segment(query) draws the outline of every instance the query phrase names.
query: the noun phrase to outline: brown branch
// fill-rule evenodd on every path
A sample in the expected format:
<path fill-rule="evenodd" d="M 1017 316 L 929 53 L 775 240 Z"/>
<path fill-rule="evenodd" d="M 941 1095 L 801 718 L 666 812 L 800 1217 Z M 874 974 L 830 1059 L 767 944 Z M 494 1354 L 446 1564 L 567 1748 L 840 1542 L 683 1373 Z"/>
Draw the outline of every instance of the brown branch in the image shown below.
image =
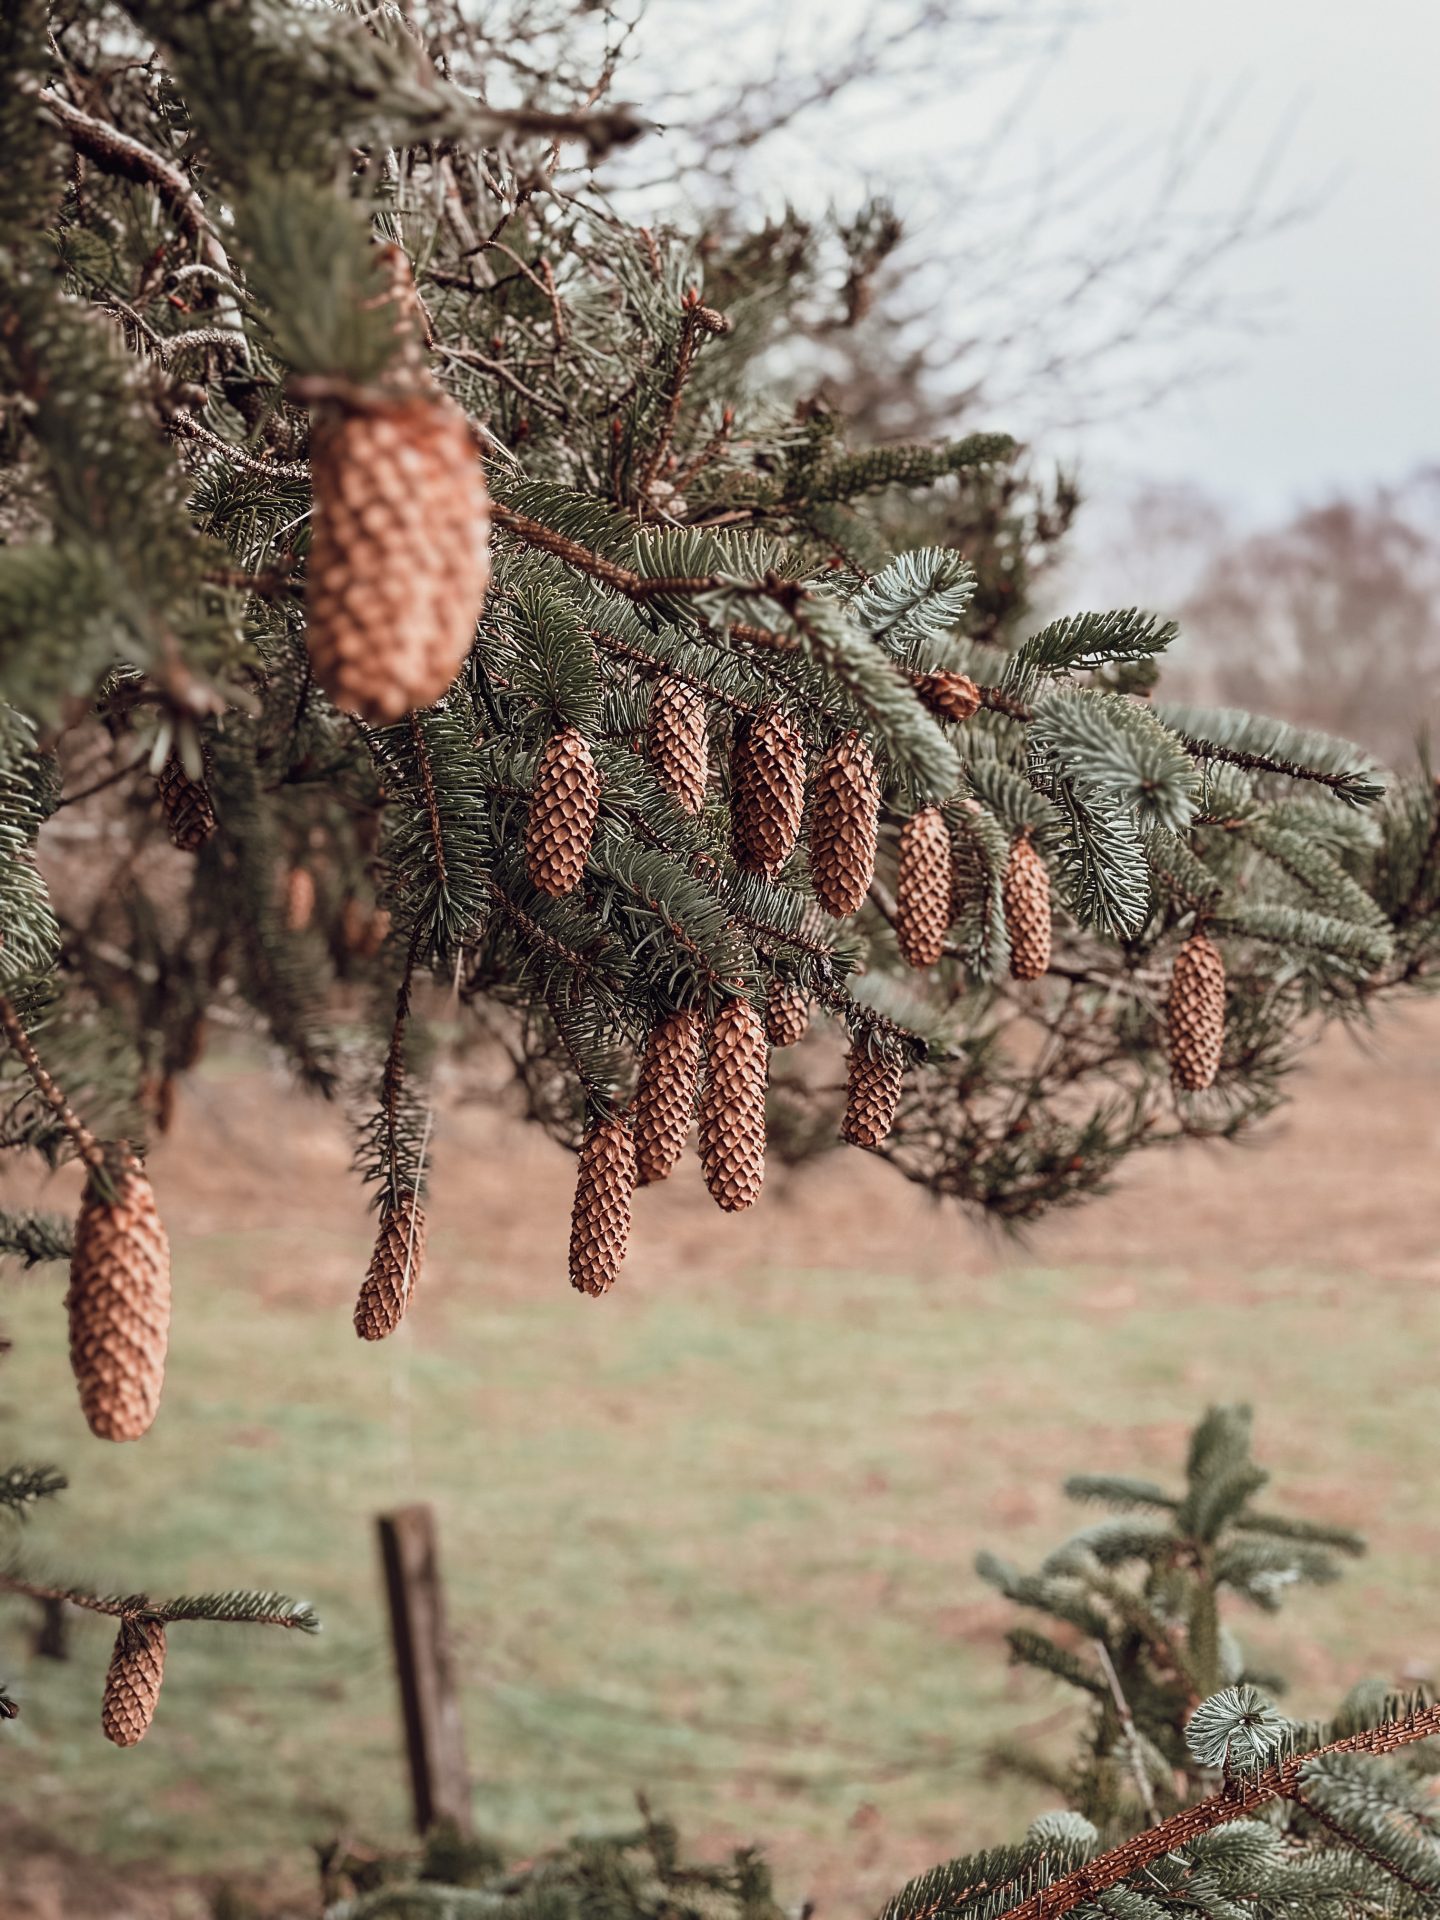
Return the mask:
<path fill-rule="evenodd" d="M 39 98 L 76 147 L 108 172 L 136 183 L 154 186 L 183 232 L 198 245 L 208 264 L 232 278 L 232 270 L 226 252 L 212 230 L 203 203 L 181 169 L 115 127 L 81 111 L 49 87 L 40 91 Z"/>
<path fill-rule="evenodd" d="M 94 1136 L 75 1113 L 41 1061 L 8 995 L 0 992 L 0 1030 L 22 1062 L 42 1097 L 52 1109 L 73 1141 L 79 1155 L 92 1172 L 100 1172 L 104 1166 L 104 1155 Z"/>
<path fill-rule="evenodd" d="M 685 389 L 702 334 L 721 335 L 730 331 L 730 322 L 723 315 L 703 306 L 697 289 L 691 287 L 685 295 L 681 334 L 657 439 L 638 480 L 635 497 L 643 504 L 648 497 L 671 445 L 678 420 Z"/>
<path fill-rule="evenodd" d="M 1141 1869 L 1194 1841 L 1202 1834 L 1249 1815 L 1278 1798 L 1294 1799 L 1301 1789 L 1303 1768 L 1314 1759 L 1335 1754 L 1385 1754 L 1440 1733 L 1440 1702 L 1399 1719 L 1286 1758 L 1254 1774 L 1229 1781 L 1218 1793 L 1181 1811 L 1035 1893 L 1005 1913 L 1002 1920 L 1055 1920 L 1127 1879 Z"/>
<path fill-rule="evenodd" d="M 447 872 L 442 827 L 436 787 L 428 747 L 417 715 L 412 712 L 409 716 L 409 725 L 416 753 L 428 822 L 435 850 L 436 874 L 439 892 L 443 895 L 447 889 Z"/>

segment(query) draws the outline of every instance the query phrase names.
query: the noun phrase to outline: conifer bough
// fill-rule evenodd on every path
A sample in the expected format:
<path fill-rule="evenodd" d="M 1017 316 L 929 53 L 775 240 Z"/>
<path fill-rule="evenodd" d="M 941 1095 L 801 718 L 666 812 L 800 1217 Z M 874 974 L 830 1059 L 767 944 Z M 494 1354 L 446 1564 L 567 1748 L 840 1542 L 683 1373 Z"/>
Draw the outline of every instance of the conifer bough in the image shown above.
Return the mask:
<path fill-rule="evenodd" d="M 140 1058 L 174 1079 L 202 1033 L 250 1018 L 321 1094 L 373 1081 L 358 1163 L 391 1209 L 423 1207 L 429 1141 L 444 1151 L 423 1065 L 435 1044 L 512 1062 L 530 1113 L 572 1150 L 629 1112 L 642 1184 L 672 1168 L 689 1114 L 693 1034 L 709 1032 L 697 1130 L 706 1180 L 724 1209 L 752 1205 L 764 1176 L 766 1044 L 849 1051 L 860 1084 L 798 1071 L 775 1115 L 787 1156 L 853 1137 L 935 1192 L 1014 1221 L 1094 1193 L 1137 1147 L 1198 1135 L 1232 1138 L 1274 1107 L 1296 1025 L 1424 984 L 1440 935 L 1440 832 L 1430 779 L 1382 777 L 1357 747 L 1239 712 L 1140 704 L 1173 629 L 1135 608 L 1033 620 L 1024 586 L 1060 508 L 989 432 L 934 446 L 857 447 L 828 407 L 777 408 L 764 358 L 820 290 L 763 234 L 722 241 L 619 221 L 583 165 L 565 182 L 575 221 L 552 221 L 532 189 L 541 122 L 483 106 L 483 47 L 452 22 L 443 67 L 379 18 L 305 7 L 123 6 L 144 54 L 117 67 L 95 22 L 20 0 L 0 45 L 8 168 L 0 185 L 0 369 L 14 398 L 6 486 L 32 516 L 0 548 L 0 979 L 87 1101 L 97 1138 L 132 1138 Z M 61 802 L 122 838 L 158 829 L 144 782 L 160 766 L 166 816 L 194 860 L 134 869 L 102 928 L 48 889 L 35 855 Z M 1245 1042 L 1218 1058 L 1211 1097 L 1178 1104 L 1171 1071 L 1189 1014 L 1158 989 L 1197 923 L 1223 962 L 1228 1017 Z M 54 1115 L 23 1099 L 18 1144 L 68 1152 Z M 399 1298 L 384 1260 L 362 1328 L 384 1330 Z M 400 978 L 417 1074 L 401 1072 L 390 1013 Z M 662 1076 L 654 1049 L 678 1010 L 692 1023 Z M 1041 1054 L 1010 1039 L 1018 980 Z M 583 101 L 561 99 L 543 125 L 593 127 Z"/>

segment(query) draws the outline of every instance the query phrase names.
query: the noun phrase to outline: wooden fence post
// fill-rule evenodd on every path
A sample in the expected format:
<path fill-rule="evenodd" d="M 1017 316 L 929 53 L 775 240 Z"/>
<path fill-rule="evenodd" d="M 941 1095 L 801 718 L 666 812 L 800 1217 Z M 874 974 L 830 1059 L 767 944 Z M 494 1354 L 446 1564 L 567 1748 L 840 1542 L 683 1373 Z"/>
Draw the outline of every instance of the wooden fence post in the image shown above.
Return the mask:
<path fill-rule="evenodd" d="M 450 1659 L 433 1509 L 418 1503 L 378 1517 L 377 1523 L 404 1722 L 416 1829 L 423 1836 L 438 1820 L 453 1824 L 462 1835 L 472 1832 L 470 1790 L 460 1706 Z"/>

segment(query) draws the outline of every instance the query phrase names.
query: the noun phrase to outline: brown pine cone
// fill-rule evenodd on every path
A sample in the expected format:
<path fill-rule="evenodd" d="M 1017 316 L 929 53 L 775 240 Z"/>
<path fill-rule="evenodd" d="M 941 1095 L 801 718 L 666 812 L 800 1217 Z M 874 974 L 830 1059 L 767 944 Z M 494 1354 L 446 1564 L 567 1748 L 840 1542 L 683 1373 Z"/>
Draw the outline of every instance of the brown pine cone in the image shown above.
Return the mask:
<path fill-rule="evenodd" d="M 903 1064 L 899 1059 L 871 1050 L 864 1038 L 856 1037 L 849 1050 L 847 1096 L 840 1132 L 846 1143 L 874 1149 L 887 1137 L 893 1124 L 903 1082 Z"/>
<path fill-rule="evenodd" d="M 1013 843 L 1003 879 L 1003 899 L 1006 924 L 1011 948 L 1011 974 L 1019 980 L 1033 980 L 1042 977 L 1049 967 L 1052 939 L 1049 871 L 1034 847 L 1026 829 Z"/>
<path fill-rule="evenodd" d="M 913 677 L 917 693 L 926 706 L 943 718 L 958 722 L 967 721 L 978 712 L 981 705 L 979 687 L 969 676 L 955 671 L 942 669 L 934 672 L 917 674 Z"/>
<path fill-rule="evenodd" d="M 1226 981 L 1223 958 L 1218 948 L 1205 934 L 1195 931 L 1180 948 L 1173 966 L 1167 1006 L 1168 1050 L 1173 1084 L 1186 1091 L 1202 1091 L 1213 1085 L 1221 1060 L 1225 1034 Z"/>
<path fill-rule="evenodd" d="M 632 1108 L 632 1121 L 638 1185 L 648 1185 L 666 1178 L 680 1159 L 694 1114 L 699 1066 L 704 1035 L 703 1017 L 697 1010 L 681 1010 L 659 1021 L 650 1033 L 640 1067 Z"/>
<path fill-rule="evenodd" d="M 810 1022 L 810 1000 L 803 987 L 773 977 L 768 985 L 765 1016 L 765 1036 L 772 1046 L 781 1048 L 796 1045 L 804 1038 Z"/>
<path fill-rule="evenodd" d="M 191 779 L 177 754 L 171 753 L 156 777 L 156 786 L 173 844 L 182 851 L 195 852 L 208 841 L 215 831 L 217 822 L 208 790 L 202 782 Z"/>
<path fill-rule="evenodd" d="M 307 644 L 318 680 L 338 707 L 376 725 L 392 722 L 439 699 L 451 686 L 472 645 L 489 578 L 489 500 L 466 420 L 454 403 L 437 393 L 422 392 L 363 404 L 322 403 L 312 417 L 310 452 L 314 504 L 307 581 Z"/>
<path fill-rule="evenodd" d="M 549 739 L 537 763 L 525 836 L 526 865 L 531 881 L 538 889 L 556 898 L 568 893 L 578 885 L 585 870 L 596 821 L 602 781 L 584 736 L 575 728 L 569 726 Z"/>
<path fill-rule="evenodd" d="M 939 808 L 927 807 L 914 815 L 901 832 L 896 895 L 896 932 L 901 953 L 909 966 L 928 969 L 940 960 L 950 919 L 954 876 L 949 832 Z"/>
<path fill-rule="evenodd" d="M 801 734 L 782 712 L 772 708 L 738 725 L 730 760 L 732 832 L 735 859 L 742 869 L 774 878 L 794 847 L 804 810 L 805 752 Z"/>
<path fill-rule="evenodd" d="M 636 1155 L 630 1130 L 622 1120 L 614 1119 L 590 1126 L 581 1148 L 573 1208 L 569 1253 L 569 1274 L 572 1287 L 596 1298 L 612 1287 L 628 1247 L 633 1192 L 636 1181 Z"/>
<path fill-rule="evenodd" d="M 143 1738 L 153 1719 L 163 1681 L 166 1651 L 166 1629 L 161 1621 L 136 1617 L 122 1618 L 107 1672 L 101 1710 L 101 1724 L 105 1737 L 118 1747 L 131 1747 Z"/>
<path fill-rule="evenodd" d="M 353 1319 L 358 1338 L 375 1342 L 391 1334 L 400 1324 L 422 1274 L 427 1231 L 425 1215 L 414 1193 L 407 1193 L 395 1204 L 384 1204 L 370 1265 L 357 1298 Z"/>
<path fill-rule="evenodd" d="M 704 1176 L 709 1192 L 723 1211 L 738 1211 L 750 1207 L 758 1197 L 764 1180 L 767 1049 L 761 1025 L 747 1000 L 737 997 L 727 1001 L 716 1018 L 709 1037 L 705 1081 L 699 1105 L 699 1145 Z"/>
<path fill-rule="evenodd" d="M 137 1159 L 127 1153 L 114 1156 L 108 1171 L 109 1194 L 92 1173 L 77 1219 L 67 1298 L 71 1361 L 87 1423 L 98 1437 L 118 1441 L 137 1440 L 148 1430 L 158 1410 L 163 1383 L 171 1307 L 170 1252 L 150 1184 Z"/>
<path fill-rule="evenodd" d="M 288 931 L 296 933 L 303 931 L 310 925 L 316 904 L 316 889 L 314 877 L 308 868 L 296 865 L 286 874 L 284 889 L 284 922 Z"/>
<path fill-rule="evenodd" d="M 688 813 L 697 815 L 703 806 L 708 778 L 708 716 L 703 697 L 695 690 L 677 679 L 666 677 L 658 681 L 652 693 L 647 716 L 646 751 L 650 764 L 663 785 L 669 789 Z"/>
<path fill-rule="evenodd" d="M 814 893 L 827 913 L 838 919 L 858 911 L 873 877 L 878 823 L 879 791 L 871 749 L 860 735 L 851 731 L 840 738 L 826 753 L 817 768 L 812 789 L 809 839 L 811 880 Z"/>

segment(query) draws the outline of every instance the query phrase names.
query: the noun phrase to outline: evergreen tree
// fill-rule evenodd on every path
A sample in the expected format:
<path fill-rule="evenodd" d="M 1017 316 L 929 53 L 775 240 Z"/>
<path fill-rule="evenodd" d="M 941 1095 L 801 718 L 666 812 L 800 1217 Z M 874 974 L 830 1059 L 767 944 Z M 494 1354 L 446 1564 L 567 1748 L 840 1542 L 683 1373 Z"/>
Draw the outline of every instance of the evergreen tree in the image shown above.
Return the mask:
<path fill-rule="evenodd" d="M 635 1182 L 667 1172 L 693 1111 L 709 1188 L 724 1210 L 753 1204 L 764 1182 L 770 1042 L 823 1015 L 774 1074 L 768 1144 L 790 1158 L 842 1138 L 885 1155 L 911 1178 L 1012 1221 L 1096 1191 L 1130 1150 L 1181 1136 L 1232 1137 L 1269 1110 L 1306 1025 L 1425 982 L 1440 925 L 1440 814 L 1429 777 L 1387 780 L 1349 744 L 1241 713 L 1180 709 L 1147 698 L 1172 627 L 1142 610 L 1078 614 L 1026 631 L 1022 584 L 1074 504 L 1017 480 L 1015 445 L 991 432 L 936 446 L 854 447 L 823 405 L 780 405 L 775 363 L 806 272 L 778 229 L 709 247 L 621 219 L 591 167 L 644 123 L 560 78 L 557 98 L 497 108 L 450 9 L 435 59 L 416 19 L 270 0 L 131 0 L 123 7 L 16 0 L 0 25 L 0 353 L 6 382 L 0 572 L 0 958 L 5 1146 L 86 1163 L 88 1187 L 71 1254 L 71 1337 L 83 1405 L 97 1434 L 135 1438 L 159 1401 L 169 1294 L 168 1250 L 142 1152 L 215 1019 L 254 1018 L 317 1095 L 366 1096 L 357 1158 L 379 1216 L 355 1325 L 373 1339 L 396 1325 L 421 1274 L 433 1116 L 425 1078 L 434 1042 L 506 1049 L 535 1119 L 580 1154 L 570 1278 L 603 1294 L 624 1258 Z M 28 1261 L 71 1250 L 64 1222 L 7 1219 L 3 1242 Z M 950 900 L 937 907 L 935 862 L 901 859 L 907 825 L 950 841 Z M 826 1059 L 849 1053 L 843 1109 Z"/>
<path fill-rule="evenodd" d="M 1402 1697 L 1377 1681 L 1355 1687 L 1330 1722 L 1303 1724 L 1287 1719 L 1275 1701 L 1281 1682 L 1250 1670 L 1221 1610 L 1231 1597 L 1273 1613 L 1291 1587 L 1335 1579 L 1343 1559 L 1364 1551 L 1358 1536 L 1253 1506 L 1268 1477 L 1251 1457 L 1249 1408 L 1213 1408 L 1192 1435 L 1183 1489 L 1176 1494 L 1147 1479 L 1110 1474 L 1077 1476 L 1066 1484 L 1071 1497 L 1113 1509 L 1052 1552 L 1035 1574 L 1021 1574 L 984 1554 L 978 1570 L 1014 1601 L 1059 1623 L 1058 1635 L 1017 1628 L 1008 1637 L 1013 1658 L 1054 1675 L 1090 1701 L 1089 1723 L 1072 1766 L 1061 1774 L 1025 1755 L 1007 1759 L 1061 1789 L 1068 1805 L 1035 1821 L 1021 1843 L 953 1861 L 915 1879 L 887 1905 L 881 1920 L 1100 1920 L 1236 1920 L 1360 1920 L 1361 1915 L 1414 1919 L 1440 1911 L 1440 1817 L 1435 1798 L 1440 1709 L 1426 1692 Z"/>

